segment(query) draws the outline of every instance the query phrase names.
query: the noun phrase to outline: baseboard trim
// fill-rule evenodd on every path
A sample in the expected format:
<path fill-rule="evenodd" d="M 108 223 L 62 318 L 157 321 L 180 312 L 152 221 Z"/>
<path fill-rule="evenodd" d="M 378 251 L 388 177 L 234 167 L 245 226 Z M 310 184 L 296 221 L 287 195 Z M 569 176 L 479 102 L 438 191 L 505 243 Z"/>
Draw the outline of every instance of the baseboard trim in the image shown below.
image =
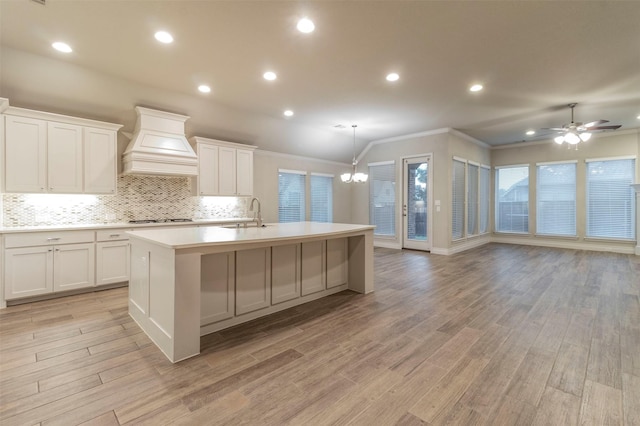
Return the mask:
<path fill-rule="evenodd" d="M 625 254 L 640 254 L 640 250 L 638 248 L 628 247 L 612 244 L 586 244 L 583 242 L 556 240 L 543 240 L 528 238 L 509 238 L 494 236 L 491 241 L 497 243 L 512 244 L 534 246 L 556 248 L 591 251 L 610 252 Z"/>
<path fill-rule="evenodd" d="M 397 242 L 393 241 L 377 240 L 374 239 L 374 247 L 388 248 L 391 249 L 402 249 L 401 244 Z"/>

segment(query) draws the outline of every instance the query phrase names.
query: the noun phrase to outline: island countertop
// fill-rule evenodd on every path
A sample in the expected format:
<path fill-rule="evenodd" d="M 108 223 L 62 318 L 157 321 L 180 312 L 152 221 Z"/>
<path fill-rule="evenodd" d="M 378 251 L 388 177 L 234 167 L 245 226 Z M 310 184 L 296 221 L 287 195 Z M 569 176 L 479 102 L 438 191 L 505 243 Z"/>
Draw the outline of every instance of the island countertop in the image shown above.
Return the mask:
<path fill-rule="evenodd" d="M 213 246 L 289 240 L 312 237 L 329 237 L 333 235 L 340 235 L 351 232 L 358 232 L 373 229 L 373 225 L 344 224 L 338 223 L 298 222 L 292 223 L 280 223 L 268 224 L 264 227 L 255 227 L 225 228 L 213 226 L 185 227 L 170 229 L 149 229 L 126 232 L 132 237 L 153 243 L 171 249 L 182 249 L 206 246 Z"/>

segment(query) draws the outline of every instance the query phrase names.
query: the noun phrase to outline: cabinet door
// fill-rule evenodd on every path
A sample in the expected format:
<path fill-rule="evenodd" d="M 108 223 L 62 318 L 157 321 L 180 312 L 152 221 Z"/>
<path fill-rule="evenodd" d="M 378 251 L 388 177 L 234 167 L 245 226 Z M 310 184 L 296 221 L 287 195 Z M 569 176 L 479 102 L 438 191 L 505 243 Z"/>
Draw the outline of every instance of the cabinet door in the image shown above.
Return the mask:
<path fill-rule="evenodd" d="M 273 305 L 300 297 L 300 244 L 293 244 L 289 245 L 272 247 L 271 260 L 271 301 Z"/>
<path fill-rule="evenodd" d="M 94 243 L 86 243 L 84 244 L 74 244 L 54 246 L 54 263 L 53 286 L 54 292 L 95 286 L 95 247 Z"/>
<path fill-rule="evenodd" d="M 327 264 L 327 288 L 333 288 L 348 283 L 348 239 L 345 238 L 327 240 L 327 256 L 326 260 Z"/>
<path fill-rule="evenodd" d="M 42 120 L 10 116 L 6 116 L 5 127 L 5 187 L 7 192 L 46 192 L 46 157 L 47 123 Z"/>
<path fill-rule="evenodd" d="M 219 177 L 218 179 L 219 172 L 218 147 L 204 144 L 198 144 L 198 151 L 199 168 L 198 173 L 198 185 L 199 195 L 219 195 Z"/>
<path fill-rule="evenodd" d="M 219 147 L 218 152 L 219 158 L 218 162 L 219 180 L 219 195 L 236 195 L 236 149 L 225 147 Z"/>
<path fill-rule="evenodd" d="M 301 293 L 303 296 L 324 290 L 326 283 L 326 277 L 325 273 L 326 269 L 325 254 L 325 241 L 316 241 L 314 242 L 302 243 L 302 251 L 301 272 L 302 276 Z"/>
<path fill-rule="evenodd" d="M 5 299 L 9 300 L 17 298 L 26 297 L 50 293 L 53 291 L 53 249 L 50 245 L 49 246 L 35 247 L 8 249 L 5 250 L 5 272 L 4 276 L 5 288 Z"/>
<path fill-rule="evenodd" d="M 234 317 L 235 289 L 235 252 L 227 253 L 203 255 L 201 259 L 201 326 Z"/>
<path fill-rule="evenodd" d="M 236 251 L 236 315 L 240 315 L 270 306 L 271 295 L 270 274 L 269 268 L 270 264 L 270 248 L 261 248 L 257 249 Z"/>
<path fill-rule="evenodd" d="M 82 127 L 75 125 L 53 122 L 48 122 L 47 139 L 47 174 L 48 188 L 49 192 L 62 193 L 81 193 L 83 189 L 82 175 L 83 165 L 82 136 Z"/>
<path fill-rule="evenodd" d="M 236 191 L 238 195 L 245 196 L 249 196 L 253 195 L 253 152 L 251 151 L 238 149 L 236 153 Z"/>
<path fill-rule="evenodd" d="M 96 285 L 102 285 L 129 281 L 129 245 L 127 241 L 116 241 L 112 242 L 100 242 L 96 244 Z"/>
<path fill-rule="evenodd" d="M 87 127 L 83 129 L 84 151 L 84 192 L 94 194 L 112 194 L 116 192 L 116 131 L 108 130 Z"/>

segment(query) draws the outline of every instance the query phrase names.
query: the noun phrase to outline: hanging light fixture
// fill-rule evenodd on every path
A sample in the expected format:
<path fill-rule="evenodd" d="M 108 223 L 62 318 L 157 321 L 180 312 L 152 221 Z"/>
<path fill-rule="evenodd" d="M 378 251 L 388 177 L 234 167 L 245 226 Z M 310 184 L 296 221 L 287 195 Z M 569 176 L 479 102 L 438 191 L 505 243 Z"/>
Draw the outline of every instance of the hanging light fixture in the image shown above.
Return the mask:
<path fill-rule="evenodd" d="M 347 183 L 365 183 L 369 176 L 365 173 L 357 172 L 357 161 L 355 153 L 355 130 L 358 125 L 352 125 L 353 131 L 353 148 L 352 173 L 347 173 L 341 174 L 341 178 L 342 182 Z"/>

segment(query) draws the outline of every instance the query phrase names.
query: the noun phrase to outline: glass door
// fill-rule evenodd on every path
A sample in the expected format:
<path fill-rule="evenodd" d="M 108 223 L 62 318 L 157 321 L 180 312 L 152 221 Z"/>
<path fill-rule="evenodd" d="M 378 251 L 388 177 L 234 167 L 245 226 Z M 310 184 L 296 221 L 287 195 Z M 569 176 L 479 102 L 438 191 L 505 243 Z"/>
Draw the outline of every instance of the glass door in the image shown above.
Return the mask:
<path fill-rule="evenodd" d="M 431 249 L 430 224 L 430 204 L 429 200 L 430 184 L 430 156 L 405 158 L 403 162 L 403 248 L 429 251 Z"/>

